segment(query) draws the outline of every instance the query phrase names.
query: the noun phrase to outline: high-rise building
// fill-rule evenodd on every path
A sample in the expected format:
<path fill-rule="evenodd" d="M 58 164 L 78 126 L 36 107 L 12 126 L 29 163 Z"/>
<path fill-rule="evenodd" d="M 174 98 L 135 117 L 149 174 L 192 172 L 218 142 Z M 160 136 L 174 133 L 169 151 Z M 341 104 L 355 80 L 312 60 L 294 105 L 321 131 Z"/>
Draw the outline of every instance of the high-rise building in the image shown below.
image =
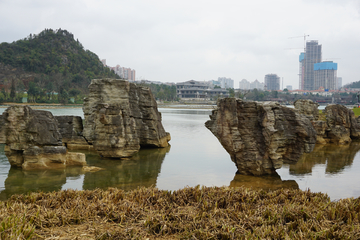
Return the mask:
<path fill-rule="evenodd" d="M 230 88 L 234 88 L 234 80 L 233 80 L 230 78 L 222 77 L 218 77 L 218 81 L 220 82 L 221 86 L 221 88 L 226 88 L 224 89 Z"/>
<path fill-rule="evenodd" d="M 303 81 L 300 86 L 304 86 L 302 90 L 312 90 L 316 89 L 314 82 L 315 84 L 314 77 L 315 79 L 314 64 L 316 63 L 320 63 L 322 60 L 322 45 L 318 45 L 318 41 L 310 41 L 306 42 L 306 46 L 303 63 L 304 70 Z"/>
<path fill-rule="evenodd" d="M 239 83 L 239 89 L 246 90 L 250 89 L 250 82 L 245 79 L 242 79 Z"/>
<path fill-rule="evenodd" d="M 269 74 L 265 75 L 265 85 L 267 90 L 280 90 L 280 77 L 277 76 L 277 74 Z"/>
<path fill-rule="evenodd" d="M 286 89 L 290 91 L 292 90 L 292 85 L 286 85 Z"/>
<path fill-rule="evenodd" d="M 341 89 L 342 85 L 342 77 L 337 77 L 337 89 Z"/>
<path fill-rule="evenodd" d="M 250 89 L 255 89 L 255 88 L 259 90 L 263 90 L 264 88 L 264 83 L 260 83 L 256 78 L 256 80 L 250 83 Z"/>
<path fill-rule="evenodd" d="M 325 62 L 315 63 L 314 66 L 314 89 L 318 89 L 322 87 L 326 90 L 336 90 L 337 88 L 337 63 L 333 63 L 332 61 L 323 61 Z"/>

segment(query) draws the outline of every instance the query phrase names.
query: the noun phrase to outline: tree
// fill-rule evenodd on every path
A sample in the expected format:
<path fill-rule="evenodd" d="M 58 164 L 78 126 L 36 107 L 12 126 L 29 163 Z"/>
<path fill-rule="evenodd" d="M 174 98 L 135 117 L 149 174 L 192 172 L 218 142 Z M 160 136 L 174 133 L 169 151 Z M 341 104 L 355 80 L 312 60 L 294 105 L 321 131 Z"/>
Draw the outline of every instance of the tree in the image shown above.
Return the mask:
<path fill-rule="evenodd" d="M 11 88 L 10 97 L 13 102 L 16 96 L 16 92 L 15 81 L 13 78 L 11 84 Z"/>

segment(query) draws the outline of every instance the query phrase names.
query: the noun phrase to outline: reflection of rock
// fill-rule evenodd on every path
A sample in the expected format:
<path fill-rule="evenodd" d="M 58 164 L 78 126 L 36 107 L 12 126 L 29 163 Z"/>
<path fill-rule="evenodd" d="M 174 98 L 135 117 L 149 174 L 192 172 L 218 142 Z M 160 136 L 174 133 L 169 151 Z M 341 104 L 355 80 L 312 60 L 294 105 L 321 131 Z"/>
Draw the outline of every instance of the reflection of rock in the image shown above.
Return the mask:
<path fill-rule="evenodd" d="M 280 176 L 276 173 L 275 173 L 271 175 L 261 176 L 255 176 L 236 174 L 234 178 L 230 183 L 230 187 L 242 187 L 256 189 L 270 190 L 274 190 L 283 188 L 290 189 L 299 189 L 299 187 L 295 180 L 287 180 L 283 181 Z"/>
<path fill-rule="evenodd" d="M 26 170 L 33 169 L 63 168 L 67 165 L 85 165 L 85 155 L 77 155 L 76 157 L 72 154 L 68 155 L 66 147 L 62 146 L 61 135 L 58 130 L 57 123 L 51 112 L 39 110 L 34 110 L 27 106 L 13 106 L 6 109 L 4 113 L 6 144 L 5 153 L 11 165 L 11 166 L 20 167 Z"/>
<path fill-rule="evenodd" d="M 83 166 L 82 171 L 85 172 L 94 172 L 102 170 L 104 170 L 103 168 L 92 166 Z"/>
<path fill-rule="evenodd" d="M 298 113 L 297 110 L 285 107 L 273 102 L 269 103 L 245 102 L 240 99 L 230 98 L 225 98 L 218 101 L 217 109 L 213 111 L 209 121 L 205 122 L 205 126 L 218 138 L 222 145 L 230 155 L 232 160 L 236 165 L 240 174 L 261 175 L 274 173 L 276 169 L 280 168 L 284 162 L 296 162 L 303 152 L 310 152 L 314 146 L 316 139 L 316 133 L 309 119 Z"/>
<path fill-rule="evenodd" d="M 319 104 L 318 103 L 314 103 L 312 100 L 304 99 L 299 99 L 294 102 L 294 107 L 299 110 L 300 113 L 304 115 L 311 121 L 315 121 L 319 119 L 319 112 L 318 108 Z"/>
<path fill-rule="evenodd" d="M 326 173 L 336 173 L 340 172 L 347 166 L 351 165 L 356 154 L 360 149 L 360 142 L 353 142 L 346 145 L 326 144 L 328 145 L 316 145 L 314 149 L 311 153 L 304 154 L 296 164 L 290 166 L 290 173 L 293 175 L 301 175 L 308 174 L 312 172 L 312 168 L 317 164 L 327 164 L 326 169 Z"/>
<path fill-rule="evenodd" d="M 61 190 L 62 185 L 66 183 L 66 173 L 65 169 L 56 169 L 41 171 L 23 171 L 18 168 L 10 168 L 7 179 L 5 181 L 5 190 L 1 191 L 0 195 L 0 199 L 4 200 L 15 194 L 22 194 L 30 192 L 42 191 L 47 192 L 53 191 L 57 191 Z"/>
<path fill-rule="evenodd" d="M 157 177 L 160 172 L 162 163 L 165 157 L 166 153 L 170 150 L 170 146 L 165 148 L 147 149 L 142 149 L 131 158 L 122 160 L 103 159 L 99 159 L 98 156 L 87 154 L 87 160 L 89 165 L 96 166 L 103 168 L 103 171 L 85 173 L 83 188 L 88 189 L 115 187 L 118 187 L 125 190 L 135 189 L 139 186 L 143 186 L 148 187 L 156 185 Z"/>
<path fill-rule="evenodd" d="M 142 87 L 124 80 L 110 79 L 94 79 L 89 86 L 89 97 L 85 98 L 83 108 L 85 119 L 84 129 L 83 133 L 88 142 L 94 145 L 94 149 L 99 152 L 102 156 L 106 157 L 123 158 L 130 157 L 142 147 L 166 147 L 170 138 L 170 134 L 164 131 L 161 121 L 161 115 L 157 109 L 157 104 L 149 88 Z"/>
<path fill-rule="evenodd" d="M 66 146 L 69 149 L 91 149 L 93 145 L 89 145 L 86 141 L 82 134 L 83 130 L 83 127 L 82 118 L 78 116 L 55 116 L 56 120 L 57 120 L 58 124 L 59 131 L 62 137 L 62 141 Z"/>

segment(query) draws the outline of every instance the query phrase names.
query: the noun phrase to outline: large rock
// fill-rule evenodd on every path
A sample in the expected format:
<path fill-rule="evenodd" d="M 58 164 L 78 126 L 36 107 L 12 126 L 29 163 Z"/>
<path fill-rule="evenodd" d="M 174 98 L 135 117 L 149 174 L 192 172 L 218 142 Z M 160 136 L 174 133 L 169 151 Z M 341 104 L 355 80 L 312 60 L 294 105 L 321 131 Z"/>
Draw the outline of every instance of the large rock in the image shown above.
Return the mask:
<path fill-rule="evenodd" d="M 12 167 L 13 166 L 20 167 L 27 170 L 33 169 L 63 168 L 67 165 L 84 165 L 86 163 L 84 154 L 78 157 L 79 162 L 75 164 L 73 159 L 72 154 L 68 154 L 66 147 L 62 145 L 62 138 L 57 126 L 58 124 L 51 112 L 39 110 L 34 110 L 27 106 L 11 106 L 3 113 L 5 125 L 5 134 L 6 140 L 5 153 Z M 67 163 L 67 159 L 71 159 L 68 164 Z"/>
<path fill-rule="evenodd" d="M 294 102 L 294 107 L 299 110 L 299 112 L 307 117 L 311 121 L 315 121 L 319 119 L 319 112 L 318 108 L 319 104 L 318 103 L 314 103 L 312 100 L 306 99 L 299 99 Z"/>
<path fill-rule="evenodd" d="M 79 116 L 55 116 L 56 120 L 57 120 L 58 124 L 59 131 L 62 137 L 62 141 L 68 149 L 72 150 L 76 149 L 80 150 L 88 150 L 92 149 L 93 146 L 89 144 L 86 140 L 83 135 L 83 127 L 82 118 Z"/>
<path fill-rule="evenodd" d="M 205 125 L 219 140 L 222 145 L 230 155 L 232 160 L 236 165 L 240 174 L 255 175 L 262 175 L 275 173 L 275 169 L 280 168 L 284 162 L 295 163 L 304 152 L 311 152 L 316 142 L 316 133 L 309 119 L 302 115 L 295 109 L 288 108 L 280 105 L 274 102 L 260 104 L 256 102 L 245 102 L 240 99 L 230 98 L 225 98 L 218 101 L 217 109 L 213 111 Z"/>
<path fill-rule="evenodd" d="M 343 105 L 336 104 L 332 104 L 325 107 L 326 122 L 329 128 L 329 130 L 326 137 L 330 140 L 328 142 L 340 144 L 349 143 L 354 139 L 360 139 L 360 125 L 358 124 L 354 115 L 354 112 Z"/>
<path fill-rule="evenodd" d="M 83 108 L 85 121 L 83 134 L 88 142 L 94 145 L 94 149 L 100 153 L 103 157 L 123 158 L 130 157 L 142 147 L 166 147 L 170 138 L 170 134 L 164 131 L 161 121 L 161 115 L 157 109 L 157 104 L 149 88 L 142 87 L 124 80 L 110 79 L 94 79 L 89 86 L 89 96 L 85 98 Z"/>

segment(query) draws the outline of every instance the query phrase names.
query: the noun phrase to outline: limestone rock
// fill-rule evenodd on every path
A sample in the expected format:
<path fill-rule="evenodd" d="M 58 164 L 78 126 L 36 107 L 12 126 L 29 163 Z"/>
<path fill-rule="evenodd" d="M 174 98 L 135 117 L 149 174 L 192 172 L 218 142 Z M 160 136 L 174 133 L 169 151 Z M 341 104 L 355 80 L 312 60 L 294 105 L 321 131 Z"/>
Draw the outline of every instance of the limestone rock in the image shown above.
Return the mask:
<path fill-rule="evenodd" d="M 66 147 L 62 145 L 62 138 L 57 126 L 57 121 L 49 111 L 34 110 L 27 106 L 12 106 L 5 110 L 4 114 L 6 142 L 5 153 L 11 165 L 11 166 L 20 167 L 26 170 L 34 169 L 65 168 L 68 156 L 68 153 Z"/>
<path fill-rule="evenodd" d="M 4 118 L 2 114 L 0 116 L 0 143 L 4 144 L 6 142 L 5 131 L 4 122 L 5 124 L 4 119 Z"/>
<path fill-rule="evenodd" d="M 340 144 L 350 143 L 352 139 L 360 139 L 360 125 L 358 124 L 353 112 L 351 109 L 349 109 L 343 105 L 336 104 L 332 104 L 325 107 L 326 122 L 329 128 L 329 130 L 327 133 L 328 142 Z"/>
<path fill-rule="evenodd" d="M 157 109 L 157 104 L 149 88 L 142 87 L 124 80 L 112 79 L 94 79 L 89 86 L 89 96 L 85 98 L 83 108 L 85 119 L 84 129 L 83 134 L 88 142 L 93 145 L 95 150 L 98 151 L 101 156 L 117 158 L 126 158 L 131 156 L 142 147 L 166 147 L 170 138 L 170 134 L 164 131 L 161 121 L 161 115 Z"/>
<path fill-rule="evenodd" d="M 213 111 L 205 125 L 219 140 L 222 145 L 230 155 L 232 160 L 236 165 L 240 174 L 253 175 L 258 175 L 273 174 L 284 162 L 295 163 L 304 152 L 311 152 L 314 147 L 316 140 L 316 133 L 309 119 L 302 115 L 295 109 L 288 108 L 273 102 L 263 104 L 255 102 L 245 102 L 240 99 L 230 98 L 225 98 L 218 101 L 217 109 Z"/>
<path fill-rule="evenodd" d="M 299 112 L 307 117 L 311 121 L 315 121 L 319 119 L 319 112 L 318 108 L 319 104 L 318 103 L 314 103 L 312 100 L 304 99 L 299 99 L 294 102 L 294 107 L 299 110 Z"/>
<path fill-rule="evenodd" d="M 57 120 L 58 124 L 59 131 L 62 136 L 62 141 L 66 146 L 68 149 L 73 150 L 75 149 L 88 150 L 92 149 L 93 146 L 89 144 L 88 143 L 84 137 L 82 133 L 83 131 L 83 127 L 82 118 L 79 116 L 55 116 L 56 120 Z"/>

